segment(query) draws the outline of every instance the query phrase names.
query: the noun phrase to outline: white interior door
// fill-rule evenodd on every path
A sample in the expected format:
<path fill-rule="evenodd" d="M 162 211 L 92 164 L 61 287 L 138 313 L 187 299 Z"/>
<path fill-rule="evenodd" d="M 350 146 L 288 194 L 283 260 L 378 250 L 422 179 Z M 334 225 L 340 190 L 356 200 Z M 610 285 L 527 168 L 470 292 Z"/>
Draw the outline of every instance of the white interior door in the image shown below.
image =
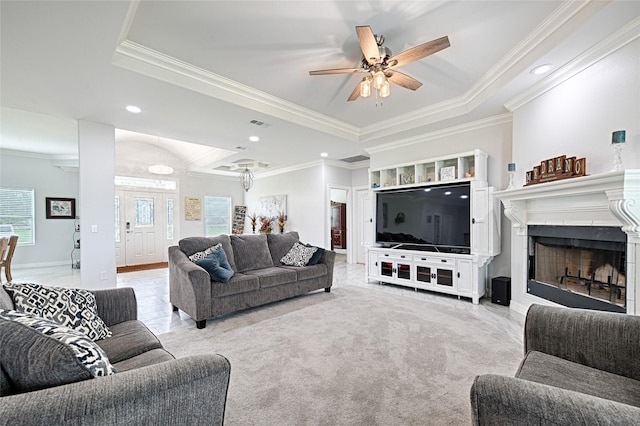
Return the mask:
<path fill-rule="evenodd" d="M 164 261 L 166 248 L 164 207 L 162 202 L 163 198 L 162 193 L 123 191 L 117 191 L 116 196 L 117 216 L 116 237 L 116 256 L 117 266 L 127 266 L 156 263 Z"/>
<path fill-rule="evenodd" d="M 373 245 L 373 211 L 371 201 L 371 192 L 367 189 L 361 189 L 356 191 L 358 225 L 356 230 L 358 234 L 358 239 L 356 259 L 356 263 L 366 263 L 366 247 Z"/>

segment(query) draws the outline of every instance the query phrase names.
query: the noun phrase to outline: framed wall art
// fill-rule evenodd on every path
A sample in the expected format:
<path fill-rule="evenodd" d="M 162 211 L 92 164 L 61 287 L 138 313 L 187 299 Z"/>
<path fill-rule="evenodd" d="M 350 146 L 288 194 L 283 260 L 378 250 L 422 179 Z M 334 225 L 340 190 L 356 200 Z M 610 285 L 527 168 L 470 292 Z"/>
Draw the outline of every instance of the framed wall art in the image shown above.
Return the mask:
<path fill-rule="evenodd" d="M 75 198 L 64 198 L 46 197 L 46 219 L 75 219 L 76 215 Z"/>

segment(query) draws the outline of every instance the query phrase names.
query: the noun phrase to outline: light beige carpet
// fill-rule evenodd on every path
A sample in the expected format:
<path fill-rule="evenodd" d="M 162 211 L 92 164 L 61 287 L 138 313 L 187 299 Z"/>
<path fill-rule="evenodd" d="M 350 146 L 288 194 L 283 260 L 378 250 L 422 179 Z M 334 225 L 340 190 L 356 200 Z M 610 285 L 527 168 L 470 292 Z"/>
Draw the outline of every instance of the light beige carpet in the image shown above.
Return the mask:
<path fill-rule="evenodd" d="M 231 361 L 231 375 L 225 420 L 226 425 L 465 425 L 471 422 L 469 391 L 475 375 L 489 373 L 513 375 L 522 356 L 522 344 L 510 338 L 492 321 L 485 321 L 468 302 L 454 303 L 450 306 L 353 286 L 332 288 L 332 293 L 318 292 L 210 321 L 203 331 L 192 328 L 159 336 L 165 347 L 177 357 L 193 354 L 220 353 Z"/>

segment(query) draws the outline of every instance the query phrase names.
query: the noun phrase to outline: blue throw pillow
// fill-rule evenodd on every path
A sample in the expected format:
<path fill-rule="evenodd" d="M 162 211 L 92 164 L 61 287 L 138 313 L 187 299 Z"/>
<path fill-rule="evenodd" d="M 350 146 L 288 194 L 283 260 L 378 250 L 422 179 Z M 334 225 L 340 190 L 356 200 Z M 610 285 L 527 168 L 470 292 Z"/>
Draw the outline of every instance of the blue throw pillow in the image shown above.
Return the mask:
<path fill-rule="evenodd" d="M 208 254 L 206 258 L 194 261 L 196 264 L 207 271 L 213 281 L 222 282 L 228 282 L 234 274 L 234 272 L 229 263 L 223 248 L 219 246 Z"/>
<path fill-rule="evenodd" d="M 318 263 L 322 257 L 325 251 L 325 249 L 318 247 L 316 247 L 317 251 L 313 254 L 311 258 L 308 262 L 307 265 L 314 265 Z M 315 247 L 309 244 L 306 244 L 307 247 Z"/>

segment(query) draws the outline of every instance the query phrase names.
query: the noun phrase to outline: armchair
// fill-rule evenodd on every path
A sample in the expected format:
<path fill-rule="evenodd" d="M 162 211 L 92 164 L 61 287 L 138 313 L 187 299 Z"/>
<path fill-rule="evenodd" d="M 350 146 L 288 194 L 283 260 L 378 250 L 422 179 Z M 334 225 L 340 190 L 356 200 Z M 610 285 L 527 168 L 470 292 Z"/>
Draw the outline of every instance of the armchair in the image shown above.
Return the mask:
<path fill-rule="evenodd" d="M 524 348 L 525 356 L 514 377 L 484 375 L 476 377 L 471 389 L 471 400 L 473 424 L 478 425 L 511 424 L 555 424 L 559 425 L 588 424 L 627 425 L 640 423 L 640 317 L 631 315 L 537 305 L 532 305 L 527 314 L 525 322 Z"/>

